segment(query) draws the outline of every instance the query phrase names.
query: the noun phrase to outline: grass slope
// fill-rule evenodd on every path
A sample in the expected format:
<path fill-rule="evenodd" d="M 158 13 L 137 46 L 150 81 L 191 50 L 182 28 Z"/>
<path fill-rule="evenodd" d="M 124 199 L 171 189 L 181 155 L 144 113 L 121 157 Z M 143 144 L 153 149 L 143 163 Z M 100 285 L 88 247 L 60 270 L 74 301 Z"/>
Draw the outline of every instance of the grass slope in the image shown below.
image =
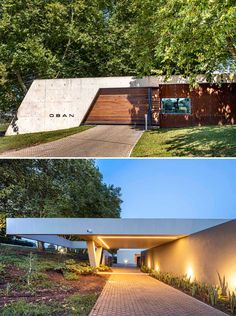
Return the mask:
<path fill-rule="evenodd" d="M 209 126 L 205 127 L 197 127 L 181 128 L 163 129 L 152 131 L 148 131 L 144 133 L 136 145 L 131 154 L 132 157 L 236 157 L 236 126 Z"/>
<path fill-rule="evenodd" d="M 81 275 L 74 281 L 66 279 L 60 271 L 64 263 L 73 260 L 81 264 L 81 255 L 77 254 L 62 254 L 46 252 L 40 252 L 35 249 L 26 247 L 14 246 L 0 244 L 0 315 L 5 316 L 43 316 L 47 315 L 52 316 L 71 316 L 76 315 L 85 316 L 89 314 L 99 295 L 106 281 L 106 277 L 99 275 Z M 30 270 L 30 264 L 33 269 Z"/>
<path fill-rule="evenodd" d="M 1 153 L 8 150 L 15 149 L 19 149 L 31 146 L 49 142 L 72 135 L 77 133 L 82 132 L 90 128 L 92 128 L 92 126 L 81 126 L 73 128 L 60 130 L 47 132 L 34 133 L 28 134 L 23 134 L 14 136 L 10 136 L 0 137 L 0 153 Z"/>

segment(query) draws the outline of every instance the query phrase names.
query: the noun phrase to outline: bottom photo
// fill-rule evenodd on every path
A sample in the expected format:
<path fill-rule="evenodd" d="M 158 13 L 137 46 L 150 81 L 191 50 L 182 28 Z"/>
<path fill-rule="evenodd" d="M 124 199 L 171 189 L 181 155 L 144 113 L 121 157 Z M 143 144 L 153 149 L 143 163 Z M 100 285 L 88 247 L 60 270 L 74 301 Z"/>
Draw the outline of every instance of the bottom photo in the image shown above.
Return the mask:
<path fill-rule="evenodd" d="M 102 316 L 158 315 L 162 316 L 203 315 L 236 315 L 236 201 L 235 194 L 236 172 L 236 161 L 231 159 L 52 159 L 24 159 L 20 160 L 1 160 L 0 168 L 0 316 L 51 315 L 68 316 L 79 315 Z"/>

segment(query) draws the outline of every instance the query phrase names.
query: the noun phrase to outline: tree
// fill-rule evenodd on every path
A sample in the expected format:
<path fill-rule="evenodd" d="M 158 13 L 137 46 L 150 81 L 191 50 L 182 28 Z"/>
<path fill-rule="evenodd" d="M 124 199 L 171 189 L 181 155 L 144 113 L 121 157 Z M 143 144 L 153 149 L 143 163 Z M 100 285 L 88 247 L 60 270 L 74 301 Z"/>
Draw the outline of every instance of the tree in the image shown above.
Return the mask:
<path fill-rule="evenodd" d="M 129 25 L 129 15 L 133 10 L 129 10 L 128 0 L 117 1 L 111 0 L 95 0 L 91 1 L 83 0 L 34 0 L 26 1 L 2 0 L 0 4 L 0 109 L 4 111 L 16 109 L 25 95 L 29 87 L 34 79 L 55 78 L 92 77 L 125 74 L 133 70 L 134 65 L 130 60 L 130 51 L 129 38 L 126 31 Z"/>
<path fill-rule="evenodd" d="M 169 76 L 174 74 L 186 76 L 193 80 L 200 74 L 204 74 L 208 81 L 212 81 L 212 74 L 217 71 L 220 72 L 230 71 L 235 72 L 236 62 L 236 3 L 232 0 L 218 0 L 214 1 L 210 0 L 161 0 L 157 1 L 147 0 L 136 0 L 137 12 L 137 17 L 136 22 L 133 28 L 134 46 L 133 53 L 137 58 L 137 67 L 140 74 L 163 74 Z"/>
<path fill-rule="evenodd" d="M 0 230 L 3 235 L 5 230 L 4 217 L 120 217 L 121 205 L 122 202 L 120 188 L 105 184 L 102 179 L 102 175 L 96 166 L 94 160 L 2 160 L 0 167 L 0 218 L 2 218 Z"/>
<path fill-rule="evenodd" d="M 104 1 L 94 0 L 95 1 L 77 0 L 32 0 L 28 1 L 22 0 L 17 1 L 11 0 L 2 0 L 0 4 L 0 83 L 3 88 L 1 91 L 1 109 L 12 108 L 19 104 L 33 80 L 43 78 L 72 77 L 90 76 L 96 73 L 99 75 L 99 67 L 103 53 L 102 47 L 103 27 L 104 22 L 103 11 Z"/>

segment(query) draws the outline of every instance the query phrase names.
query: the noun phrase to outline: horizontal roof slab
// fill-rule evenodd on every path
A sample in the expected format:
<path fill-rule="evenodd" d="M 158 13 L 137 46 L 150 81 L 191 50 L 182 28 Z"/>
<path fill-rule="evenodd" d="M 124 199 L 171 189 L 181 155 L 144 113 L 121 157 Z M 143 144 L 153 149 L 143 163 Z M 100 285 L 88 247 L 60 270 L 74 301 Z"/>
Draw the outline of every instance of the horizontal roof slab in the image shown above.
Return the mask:
<path fill-rule="evenodd" d="M 174 236 L 179 235 L 188 235 L 229 221 L 225 219 L 124 219 L 102 218 L 7 218 L 7 234 L 14 235 L 40 234 L 41 235 L 81 235 L 85 236 L 108 235 L 122 235 L 129 236 L 136 235 L 141 236 L 170 235 Z"/>

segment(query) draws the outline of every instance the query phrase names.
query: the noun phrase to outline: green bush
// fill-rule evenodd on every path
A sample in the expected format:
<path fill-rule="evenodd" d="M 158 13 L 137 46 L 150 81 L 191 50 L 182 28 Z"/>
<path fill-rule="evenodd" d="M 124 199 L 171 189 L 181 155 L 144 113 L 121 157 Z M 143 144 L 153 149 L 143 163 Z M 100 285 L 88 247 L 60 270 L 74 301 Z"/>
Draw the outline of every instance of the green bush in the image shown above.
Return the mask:
<path fill-rule="evenodd" d="M 0 262 L 0 274 L 4 274 L 6 266 L 6 265 Z"/>
<path fill-rule="evenodd" d="M 58 313 L 61 309 L 59 307 L 55 306 L 50 306 L 43 303 L 28 303 L 24 300 L 19 300 L 19 301 L 12 303 L 9 304 L 0 309 L 0 315 L 5 316 L 37 316 L 54 315 L 58 315 Z"/>
<path fill-rule="evenodd" d="M 94 294 L 82 295 L 77 294 L 73 296 L 68 300 L 70 308 L 69 315 L 72 316 L 79 316 L 77 315 L 84 316 L 89 315 L 89 314 L 97 299 L 97 294 Z"/>
<path fill-rule="evenodd" d="M 96 268 L 97 271 L 102 272 L 111 271 L 111 268 L 110 267 L 103 264 L 100 264 L 100 266 Z"/>
<path fill-rule="evenodd" d="M 65 270 L 69 272 L 72 272 L 76 274 L 86 275 L 91 274 L 97 273 L 96 272 L 96 268 L 87 265 L 75 264 L 71 261 L 73 260 L 67 260 L 65 263 L 64 271 Z M 66 262 L 69 261 L 69 264 Z"/>
<path fill-rule="evenodd" d="M 76 263 L 77 262 L 73 259 L 69 259 L 64 262 L 66 266 L 67 265 L 75 265 Z"/>
<path fill-rule="evenodd" d="M 152 271 L 153 270 L 149 268 L 145 265 L 142 265 L 140 269 L 143 273 L 151 273 Z"/>
<path fill-rule="evenodd" d="M 213 306 L 217 306 L 219 302 L 223 303 L 224 307 L 225 305 L 228 312 L 229 309 L 233 315 L 236 313 L 236 296 L 234 292 L 228 292 L 228 296 L 222 295 L 222 291 L 225 294 L 222 290 L 221 286 L 210 286 L 205 283 L 197 282 L 195 279 L 192 283 L 186 275 L 182 276 L 176 276 L 172 274 L 167 272 L 156 271 L 152 271 L 148 273 L 153 277 L 162 282 L 179 289 L 195 297 L 199 298 L 203 301 Z M 144 266 L 143 269 L 146 273 L 149 270 Z M 226 284 L 224 280 L 223 284 Z"/>
<path fill-rule="evenodd" d="M 73 272 L 65 271 L 63 273 L 64 278 L 69 281 L 75 281 L 79 280 L 79 275 Z"/>
<path fill-rule="evenodd" d="M 25 266 L 27 262 L 27 256 L 9 255 L 1 255 L 0 258 L 0 263 L 6 265 L 11 265 L 21 268 L 25 268 Z"/>

